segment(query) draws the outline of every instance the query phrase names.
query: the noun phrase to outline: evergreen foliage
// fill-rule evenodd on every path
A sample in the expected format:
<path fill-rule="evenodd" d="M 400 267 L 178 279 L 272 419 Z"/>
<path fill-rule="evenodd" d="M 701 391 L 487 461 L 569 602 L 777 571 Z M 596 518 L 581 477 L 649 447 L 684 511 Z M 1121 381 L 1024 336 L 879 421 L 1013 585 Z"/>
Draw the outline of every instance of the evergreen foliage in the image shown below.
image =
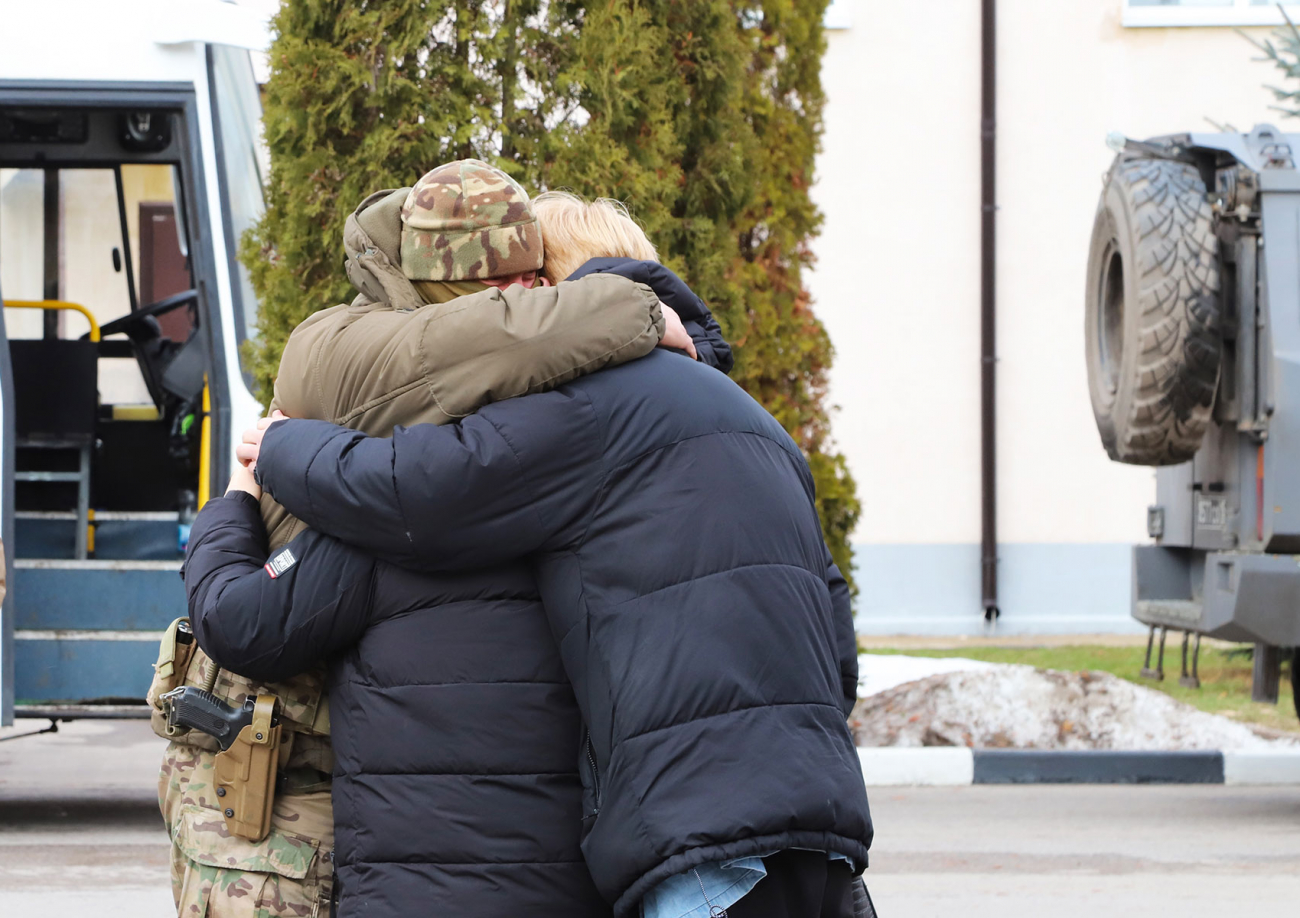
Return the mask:
<path fill-rule="evenodd" d="M 1264 54 L 1263 60 L 1271 61 L 1290 81 L 1300 80 L 1300 32 L 1286 10 L 1278 5 L 1286 24 L 1272 32 L 1272 37 L 1260 40 L 1240 30 L 1236 30 Z M 1287 87 L 1269 85 L 1265 87 L 1270 90 L 1280 104 L 1270 107 L 1291 117 L 1300 117 L 1300 88 L 1295 86 Z"/>
<path fill-rule="evenodd" d="M 825 381 L 833 350 L 802 283 L 820 216 L 809 197 L 824 102 L 820 78 L 825 0 L 615 0 L 594 4 L 560 0 L 396 0 L 380 5 L 354 0 L 287 0 L 277 19 L 265 118 L 272 163 L 266 216 L 245 240 L 242 253 L 262 303 L 261 341 L 249 355 L 262 397 L 267 397 L 287 334 L 311 311 L 346 300 L 351 291 L 340 267 L 342 222 L 358 201 L 373 190 L 406 184 L 440 161 L 474 155 L 508 170 L 532 189 L 559 188 L 626 201 L 670 265 L 711 305 L 737 354 L 733 377 L 776 416 L 808 455 L 818 490 L 818 509 L 831 551 L 846 574 L 851 570 L 848 538 L 860 512 L 853 479 L 830 443 Z"/>

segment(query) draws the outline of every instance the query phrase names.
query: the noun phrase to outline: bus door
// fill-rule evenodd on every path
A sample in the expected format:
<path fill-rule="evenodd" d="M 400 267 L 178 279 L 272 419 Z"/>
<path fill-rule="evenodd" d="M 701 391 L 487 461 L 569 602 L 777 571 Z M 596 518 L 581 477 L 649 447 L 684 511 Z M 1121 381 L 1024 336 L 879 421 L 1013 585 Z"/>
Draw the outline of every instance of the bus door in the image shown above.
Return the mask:
<path fill-rule="evenodd" d="M 206 422 L 209 382 L 224 380 L 212 356 L 222 349 L 208 230 L 194 212 L 204 201 L 197 145 L 192 142 L 192 94 L 166 106 L 115 87 L 85 95 L 80 108 L 68 91 L 29 92 L 20 104 L 5 105 L 0 86 L 0 262 L 7 343 L 1 347 L 13 380 L 6 385 L 4 461 L 6 548 L 12 555 L 0 661 L 6 700 L 18 717 L 147 716 L 143 702 L 162 631 L 186 609 L 179 573 L 188 525 L 212 473 L 214 449 Z"/>

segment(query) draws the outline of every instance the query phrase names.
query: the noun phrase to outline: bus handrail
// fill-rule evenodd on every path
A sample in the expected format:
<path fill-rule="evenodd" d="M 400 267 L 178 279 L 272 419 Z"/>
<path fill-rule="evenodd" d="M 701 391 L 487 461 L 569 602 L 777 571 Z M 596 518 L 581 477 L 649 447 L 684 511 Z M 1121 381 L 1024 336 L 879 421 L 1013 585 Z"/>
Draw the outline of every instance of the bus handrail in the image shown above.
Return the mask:
<path fill-rule="evenodd" d="M 3 303 L 4 308 L 31 308 L 55 310 L 69 310 L 79 312 L 86 318 L 90 325 L 89 341 L 100 342 L 100 326 L 93 314 L 83 305 L 66 301 L 56 300 L 11 300 L 5 299 Z"/>

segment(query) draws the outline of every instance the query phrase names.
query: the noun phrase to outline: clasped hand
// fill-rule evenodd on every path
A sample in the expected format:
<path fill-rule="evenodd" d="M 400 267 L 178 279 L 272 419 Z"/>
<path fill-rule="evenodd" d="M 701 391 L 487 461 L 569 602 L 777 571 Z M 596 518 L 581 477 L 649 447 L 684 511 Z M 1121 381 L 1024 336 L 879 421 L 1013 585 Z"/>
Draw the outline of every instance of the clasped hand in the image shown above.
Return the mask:
<path fill-rule="evenodd" d="M 242 491 L 260 499 L 262 489 L 257 483 L 253 474 L 260 451 L 260 445 L 267 429 L 276 421 L 288 419 L 281 411 L 275 410 L 268 417 L 259 419 L 255 426 L 244 431 L 240 442 L 236 448 L 236 454 L 239 464 L 232 475 L 227 492 Z"/>
<path fill-rule="evenodd" d="M 665 324 L 665 331 L 658 346 L 683 350 L 693 359 L 698 360 L 697 350 L 678 313 L 666 304 L 661 302 L 661 309 Z"/>

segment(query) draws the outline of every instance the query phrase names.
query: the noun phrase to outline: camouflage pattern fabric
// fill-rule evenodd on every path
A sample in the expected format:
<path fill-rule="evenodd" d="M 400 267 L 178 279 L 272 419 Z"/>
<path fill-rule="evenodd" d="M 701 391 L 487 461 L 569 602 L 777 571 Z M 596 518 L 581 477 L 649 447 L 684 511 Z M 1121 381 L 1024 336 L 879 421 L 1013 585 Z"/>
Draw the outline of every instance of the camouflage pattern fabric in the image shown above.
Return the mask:
<path fill-rule="evenodd" d="M 171 882 L 179 918 L 325 918 L 330 912 L 333 865 L 333 823 L 329 791 L 276 797 L 270 835 L 257 845 L 228 835 L 212 785 L 215 754 L 173 742 L 165 756 L 159 784 L 160 805 L 172 842 Z"/>
<path fill-rule="evenodd" d="M 543 260 L 542 237 L 524 189 L 504 172 L 478 160 L 461 160 L 430 170 L 413 186 L 402 208 L 401 265 L 406 277 L 412 280 L 439 281 L 480 280 L 540 270 Z"/>
<path fill-rule="evenodd" d="M 328 780 L 311 793 L 276 793 L 270 835 L 259 844 L 229 835 L 211 783 L 218 742 L 200 731 L 188 731 L 171 740 L 164 754 L 159 784 L 159 805 L 171 837 L 171 879 L 179 918 L 317 918 L 329 915 L 328 901 L 332 874 L 333 822 Z M 211 683 L 213 694 L 231 704 L 241 704 L 244 697 L 269 689 L 282 698 L 293 744 L 284 771 L 327 778 L 334 762 L 329 737 L 307 733 L 322 706 L 323 671 L 313 670 L 285 683 L 267 686 L 222 670 L 197 648 L 182 684 L 202 687 Z M 163 733 L 161 712 L 153 711 L 154 731 Z"/>

